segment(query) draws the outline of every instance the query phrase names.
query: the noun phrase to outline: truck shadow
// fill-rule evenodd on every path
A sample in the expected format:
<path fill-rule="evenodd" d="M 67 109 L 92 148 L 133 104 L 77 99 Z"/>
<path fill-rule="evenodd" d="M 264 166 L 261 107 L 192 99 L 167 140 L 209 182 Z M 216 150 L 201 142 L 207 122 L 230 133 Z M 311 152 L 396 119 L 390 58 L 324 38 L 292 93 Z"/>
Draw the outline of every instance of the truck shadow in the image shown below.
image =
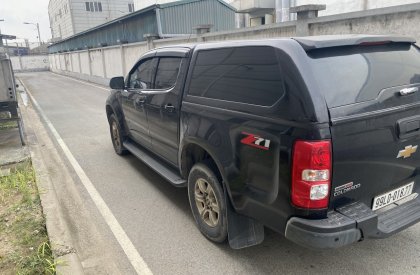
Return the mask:
<path fill-rule="evenodd" d="M 200 236 L 208 250 L 217 251 L 234 264 L 243 267 L 251 274 L 306 274 L 310 273 L 317 274 L 353 274 L 357 273 L 370 274 L 384 273 L 407 274 L 420 274 L 419 238 L 420 230 L 420 224 L 387 239 L 379 240 L 366 240 L 340 249 L 328 250 L 311 250 L 297 245 L 288 240 L 280 234 L 266 228 L 264 242 L 259 245 L 234 251 L 228 244 L 215 244 Z M 154 188 L 164 195 L 179 212 L 186 216 L 193 226 L 196 226 L 190 210 L 186 188 L 178 188 L 173 186 L 146 165 L 134 157 L 127 157 L 128 162 L 153 184 Z"/>
<path fill-rule="evenodd" d="M 239 250 L 233 250 L 227 245 L 219 247 L 225 254 L 236 261 L 240 261 L 244 265 L 250 265 L 250 269 L 261 274 L 286 274 L 290 273 L 339 274 L 376 274 L 380 273 L 411 274 L 420 274 L 419 242 L 418 239 L 420 231 L 420 226 L 418 225 L 387 239 L 377 240 L 368 239 L 340 249 L 322 250 L 312 250 L 297 245 L 288 240 L 284 236 L 266 228 L 264 242 L 260 245 Z"/>
<path fill-rule="evenodd" d="M 189 203 L 188 198 L 187 188 L 181 188 L 173 186 L 170 182 L 166 181 L 163 177 L 156 173 L 156 172 L 134 156 L 130 155 L 125 157 L 131 166 L 140 173 L 146 178 L 148 182 L 152 183 L 154 184 L 150 184 L 155 188 L 161 193 L 166 196 L 169 201 L 175 206 L 184 214 L 190 218 L 193 223 L 194 221 L 191 212 Z"/>

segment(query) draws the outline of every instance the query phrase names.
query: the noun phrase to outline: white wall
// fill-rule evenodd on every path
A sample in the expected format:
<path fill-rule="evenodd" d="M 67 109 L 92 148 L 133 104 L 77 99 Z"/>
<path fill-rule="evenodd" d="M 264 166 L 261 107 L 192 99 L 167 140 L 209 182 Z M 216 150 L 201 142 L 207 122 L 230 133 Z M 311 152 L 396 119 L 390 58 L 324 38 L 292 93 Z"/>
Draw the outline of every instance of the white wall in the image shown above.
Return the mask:
<path fill-rule="evenodd" d="M 137 44 L 132 46 L 126 47 L 124 47 L 125 68 L 125 73 L 126 75 L 138 60 L 141 54 L 147 51 L 148 50 L 146 42 L 141 44 Z"/>
<path fill-rule="evenodd" d="M 359 11 L 367 9 L 371 9 L 380 8 L 399 5 L 415 3 L 419 3 L 419 0 L 296 0 L 296 5 L 317 4 L 326 4 L 326 10 L 319 12 L 319 16 L 324 16 L 342 13 L 352 12 Z"/>
<path fill-rule="evenodd" d="M 73 53 L 69 56 L 71 56 L 72 70 L 72 71 L 80 73 L 82 71 L 80 71 L 79 54 L 77 53 Z"/>
<path fill-rule="evenodd" d="M 48 56 L 46 55 L 30 55 L 26 56 L 13 56 L 10 58 L 12 63 L 13 70 L 18 72 L 21 71 L 41 71 L 45 70 L 46 71 L 50 69 L 50 61 Z"/>
<path fill-rule="evenodd" d="M 90 65 L 89 52 L 87 51 L 83 51 L 85 52 L 80 52 L 80 57 L 82 72 L 80 73 L 88 75 L 90 74 Z M 58 65 L 57 68 L 59 67 Z"/>
<path fill-rule="evenodd" d="M 111 78 L 115 76 L 121 76 L 122 74 L 123 67 L 122 66 L 121 50 L 120 46 L 116 48 L 111 48 L 105 51 L 104 52 L 104 58 L 105 64 L 110 64 L 110 66 L 106 66 L 106 74 L 107 78 Z"/>
<path fill-rule="evenodd" d="M 92 75 L 106 77 L 106 76 L 104 73 L 104 66 L 102 58 L 102 50 L 100 49 L 98 50 L 94 50 L 90 51 L 90 58 L 91 66 L 92 72 L 91 70 Z"/>
<path fill-rule="evenodd" d="M 126 76 L 130 70 L 143 53 L 149 50 L 147 42 L 140 42 L 131 44 L 101 48 L 65 53 L 49 54 L 49 60 L 51 64 L 50 70 L 56 72 L 65 74 L 89 81 L 105 85 L 109 85 L 109 79 L 116 76 Z"/>

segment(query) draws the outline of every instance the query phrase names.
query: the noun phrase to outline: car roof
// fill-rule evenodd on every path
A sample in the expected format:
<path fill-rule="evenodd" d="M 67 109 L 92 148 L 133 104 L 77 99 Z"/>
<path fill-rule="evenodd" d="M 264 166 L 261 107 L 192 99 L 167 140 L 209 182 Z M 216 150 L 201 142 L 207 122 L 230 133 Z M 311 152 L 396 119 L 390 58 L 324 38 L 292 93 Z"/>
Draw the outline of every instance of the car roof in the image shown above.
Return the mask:
<path fill-rule="evenodd" d="M 389 42 L 404 43 L 416 43 L 415 39 L 411 37 L 392 35 L 378 35 L 356 34 L 347 34 L 345 35 L 327 35 L 315 36 L 293 37 L 283 37 L 266 39 L 238 40 L 218 41 L 203 43 L 189 43 L 165 46 L 154 49 L 154 50 L 169 49 L 174 50 L 183 48 L 192 49 L 198 47 L 200 49 L 207 49 L 224 47 L 240 46 L 262 45 L 265 41 L 268 45 L 273 42 L 289 41 L 292 40 L 298 42 L 305 51 L 309 51 L 315 49 L 343 46 L 359 45 L 362 44 Z"/>
<path fill-rule="evenodd" d="M 347 35 L 329 35 L 317 36 L 295 37 L 291 38 L 295 40 L 307 51 L 314 49 L 327 48 L 331 47 L 356 45 L 373 43 L 390 42 L 410 43 L 414 43 L 417 41 L 413 38 L 404 36 L 390 35 L 377 35 L 355 34 L 351 34 Z"/>
<path fill-rule="evenodd" d="M 266 43 L 268 46 L 270 42 L 283 41 L 287 40 L 291 41 L 291 38 L 283 37 L 275 38 L 260 40 L 262 39 L 237 40 L 215 41 L 208 42 L 188 43 L 182 44 L 170 45 L 159 47 L 153 50 L 172 49 L 177 50 L 175 49 L 185 48 L 192 49 L 198 47 L 201 49 L 203 48 L 207 49 L 224 47 L 241 46 L 260 45 Z"/>

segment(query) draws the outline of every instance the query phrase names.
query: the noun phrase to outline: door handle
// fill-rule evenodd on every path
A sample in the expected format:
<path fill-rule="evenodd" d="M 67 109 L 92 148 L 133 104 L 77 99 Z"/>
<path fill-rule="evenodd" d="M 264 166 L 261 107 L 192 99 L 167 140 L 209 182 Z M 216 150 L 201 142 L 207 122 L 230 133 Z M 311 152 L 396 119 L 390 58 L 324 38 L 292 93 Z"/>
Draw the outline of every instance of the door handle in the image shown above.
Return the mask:
<path fill-rule="evenodd" d="M 164 109 L 168 111 L 169 112 L 174 112 L 175 108 L 172 104 L 166 104 L 164 107 Z"/>

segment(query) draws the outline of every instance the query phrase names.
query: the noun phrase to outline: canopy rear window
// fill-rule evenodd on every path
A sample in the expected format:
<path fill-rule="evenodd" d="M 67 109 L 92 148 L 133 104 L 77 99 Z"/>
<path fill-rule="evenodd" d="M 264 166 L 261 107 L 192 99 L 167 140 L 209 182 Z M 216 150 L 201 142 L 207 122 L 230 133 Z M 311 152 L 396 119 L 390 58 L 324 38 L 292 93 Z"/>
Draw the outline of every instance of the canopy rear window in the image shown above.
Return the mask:
<path fill-rule="evenodd" d="M 366 45 L 350 46 L 316 49 L 308 52 L 309 57 L 311 58 L 312 68 L 320 90 L 324 94 L 328 107 L 336 107 L 375 99 L 382 89 L 398 86 L 417 83 L 420 83 L 420 53 L 418 48 L 409 43 L 390 43 L 381 45 Z"/>

